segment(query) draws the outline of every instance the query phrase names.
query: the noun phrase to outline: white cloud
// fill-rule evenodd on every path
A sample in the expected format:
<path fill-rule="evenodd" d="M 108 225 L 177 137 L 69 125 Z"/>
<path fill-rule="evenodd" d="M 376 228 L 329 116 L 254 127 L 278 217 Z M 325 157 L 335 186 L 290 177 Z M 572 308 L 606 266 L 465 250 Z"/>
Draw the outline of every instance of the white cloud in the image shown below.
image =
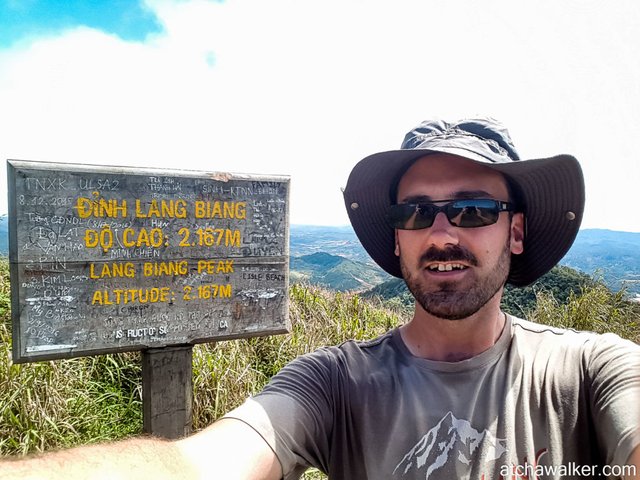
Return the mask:
<path fill-rule="evenodd" d="M 362 1 L 357 0 L 313 2 L 240 0 L 223 3 L 199 1 L 148 1 L 167 31 L 150 37 L 143 43 L 131 43 L 85 27 L 27 43 L 0 53 L 0 157 L 11 158 L 292 175 L 291 220 L 295 223 L 347 223 L 339 190 L 355 162 L 367 154 L 398 146 L 405 131 L 424 118 L 441 115 L 452 118 L 481 112 L 505 120 L 523 156 L 575 153 L 584 165 L 591 200 L 619 199 L 634 203 L 632 179 L 640 178 L 632 141 L 637 138 L 640 110 L 640 62 L 633 51 L 640 38 L 635 28 L 640 16 L 636 3 L 616 3 L 617 9 L 594 2 L 542 2 L 527 6 L 510 2 Z M 603 210 L 590 201 L 585 226 L 640 231 L 640 218 L 631 214 L 615 219 L 610 208 Z M 0 198 L 0 211 L 6 210 L 6 198 Z"/>

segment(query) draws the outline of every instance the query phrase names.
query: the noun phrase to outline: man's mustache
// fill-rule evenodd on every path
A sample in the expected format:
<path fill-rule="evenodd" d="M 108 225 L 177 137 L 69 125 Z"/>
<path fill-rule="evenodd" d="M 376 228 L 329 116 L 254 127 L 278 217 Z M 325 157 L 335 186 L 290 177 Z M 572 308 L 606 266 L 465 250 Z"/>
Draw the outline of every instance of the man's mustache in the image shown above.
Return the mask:
<path fill-rule="evenodd" d="M 468 250 L 458 245 L 454 245 L 445 249 L 440 249 L 435 247 L 431 247 L 423 253 L 419 260 L 421 264 L 426 263 L 437 262 L 441 263 L 458 261 L 463 262 L 472 266 L 477 266 L 478 264 L 477 258 Z"/>

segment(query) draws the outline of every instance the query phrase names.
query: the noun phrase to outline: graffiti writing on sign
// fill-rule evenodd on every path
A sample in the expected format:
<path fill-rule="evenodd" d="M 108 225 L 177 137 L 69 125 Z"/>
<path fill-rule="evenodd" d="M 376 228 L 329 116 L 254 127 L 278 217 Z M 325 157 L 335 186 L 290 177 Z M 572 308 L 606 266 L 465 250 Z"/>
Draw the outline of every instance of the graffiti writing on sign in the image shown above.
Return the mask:
<path fill-rule="evenodd" d="M 147 169 L 95 167 L 37 162 L 9 161 L 10 205 L 10 256 L 14 302 L 14 358 L 17 362 L 129 350 L 283 332 L 288 329 L 288 214 L 289 178 L 175 171 L 161 172 Z"/>

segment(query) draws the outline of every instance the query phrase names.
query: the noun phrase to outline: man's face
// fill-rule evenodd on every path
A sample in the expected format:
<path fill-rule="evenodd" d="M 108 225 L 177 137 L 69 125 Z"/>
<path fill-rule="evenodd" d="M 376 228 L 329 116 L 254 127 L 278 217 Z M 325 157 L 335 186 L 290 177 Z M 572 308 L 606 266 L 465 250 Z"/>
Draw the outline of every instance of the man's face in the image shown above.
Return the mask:
<path fill-rule="evenodd" d="M 509 272 L 511 255 L 523 252 L 523 214 L 514 214 L 511 221 L 507 212 L 500 213 L 497 223 L 477 228 L 463 228 L 452 226 L 442 211 L 436 217 L 432 226 L 421 230 L 396 230 L 396 253 L 399 257 L 403 276 L 410 290 L 421 307 L 430 314 L 440 318 L 453 320 L 465 318 L 477 312 L 501 291 Z M 420 159 L 413 164 L 399 182 L 397 198 L 398 203 L 424 202 L 465 198 L 481 198 L 509 201 L 507 185 L 502 175 L 482 165 L 463 158 L 444 154 L 433 154 Z"/>

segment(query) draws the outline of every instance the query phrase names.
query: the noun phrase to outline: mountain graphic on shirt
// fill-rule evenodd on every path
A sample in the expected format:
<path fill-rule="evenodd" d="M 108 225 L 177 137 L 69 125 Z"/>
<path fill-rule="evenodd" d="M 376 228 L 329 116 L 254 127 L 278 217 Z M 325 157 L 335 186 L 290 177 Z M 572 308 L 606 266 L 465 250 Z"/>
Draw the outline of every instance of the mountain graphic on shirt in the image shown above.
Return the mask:
<path fill-rule="evenodd" d="M 477 464 L 497 460 L 506 452 L 506 440 L 497 438 L 487 430 L 479 431 L 473 428 L 467 420 L 459 420 L 449 411 L 437 425 L 427 432 L 418 442 L 404 457 L 394 470 L 393 475 L 396 478 L 410 477 L 415 478 L 416 472 L 423 472 L 426 480 L 435 472 L 439 478 L 470 478 L 472 461 Z"/>

